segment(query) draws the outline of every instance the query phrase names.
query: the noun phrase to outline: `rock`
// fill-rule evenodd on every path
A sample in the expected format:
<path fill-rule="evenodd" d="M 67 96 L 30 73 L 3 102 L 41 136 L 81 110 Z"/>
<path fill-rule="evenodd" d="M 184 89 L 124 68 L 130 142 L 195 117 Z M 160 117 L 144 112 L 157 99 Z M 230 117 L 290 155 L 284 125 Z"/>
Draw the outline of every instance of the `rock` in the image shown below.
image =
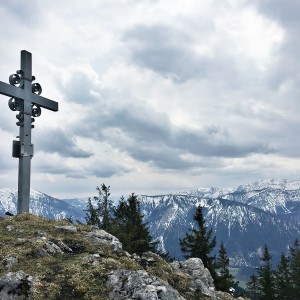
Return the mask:
<path fill-rule="evenodd" d="M 27 274 L 20 270 L 21 271 L 15 272 L 10 272 L 0 278 L 0 299 L 3 300 L 19 300 L 30 299 L 32 287 L 34 279 L 33 277 Z"/>
<path fill-rule="evenodd" d="M 77 232 L 77 227 L 75 226 L 68 225 L 64 226 L 54 226 L 55 228 L 67 231 L 73 232 Z"/>
<path fill-rule="evenodd" d="M 144 253 L 143 254 L 141 257 L 136 254 L 135 253 L 131 255 L 131 258 L 135 260 L 137 262 L 145 269 L 149 266 L 151 266 L 155 265 L 155 263 L 159 261 L 160 258 L 159 255 L 158 255 L 154 253 L 149 251 Z"/>
<path fill-rule="evenodd" d="M 107 284 L 107 287 L 112 290 L 109 294 L 109 299 L 118 300 L 128 299 L 151 300 L 185 300 L 179 293 L 178 291 L 173 288 L 166 282 L 156 277 L 149 274 L 145 270 L 133 271 L 121 269 L 113 271 L 108 277 Z"/>
<path fill-rule="evenodd" d="M 64 252 L 71 253 L 73 253 L 73 250 L 67 245 L 62 241 L 60 240 L 56 242 L 58 247 Z"/>
<path fill-rule="evenodd" d="M 245 300 L 241 297 L 240 297 L 236 299 L 231 295 L 229 293 L 218 291 L 217 290 L 214 294 L 214 299 L 221 300 L 221 299 L 224 300 Z"/>
<path fill-rule="evenodd" d="M 100 261 L 100 255 L 96 253 L 97 254 L 90 254 L 82 258 L 82 259 L 86 264 L 90 264 L 91 265 L 96 266 L 100 265 L 99 259 Z"/>
<path fill-rule="evenodd" d="M 124 256 L 129 257 L 127 258 L 131 258 L 131 254 L 126 251 L 124 251 Z"/>
<path fill-rule="evenodd" d="M 103 244 L 110 245 L 113 251 L 118 252 L 122 252 L 122 243 L 114 236 L 110 234 L 103 230 L 98 229 L 93 231 L 92 231 L 87 234 L 89 240 L 94 243 L 97 244 Z"/>
<path fill-rule="evenodd" d="M 213 282 L 213 278 L 212 278 L 208 269 L 204 267 L 203 263 L 200 258 L 190 258 L 190 259 L 180 262 L 172 262 L 171 265 L 174 269 L 178 272 L 184 273 L 190 277 L 191 279 L 190 289 L 193 291 L 199 290 L 204 294 L 210 296 L 212 296 L 215 290 L 215 287 Z"/>
<path fill-rule="evenodd" d="M 58 245 L 53 242 L 49 241 L 46 241 L 43 245 L 42 247 L 38 248 L 35 252 L 35 256 L 38 257 L 55 256 L 55 255 L 64 253 Z"/>
<path fill-rule="evenodd" d="M 18 245 L 19 244 L 23 244 L 27 242 L 29 240 L 26 238 L 17 238 Z"/>
<path fill-rule="evenodd" d="M 8 257 L 4 259 L 2 263 L 5 268 L 10 269 L 18 264 L 18 259 L 15 257 Z"/>
<path fill-rule="evenodd" d="M 37 234 L 38 234 L 39 237 L 46 237 L 47 235 L 47 233 L 45 231 L 39 230 Z"/>
<path fill-rule="evenodd" d="M 14 226 L 13 225 L 9 225 L 7 226 L 6 227 L 7 231 L 11 231 L 14 230 Z"/>

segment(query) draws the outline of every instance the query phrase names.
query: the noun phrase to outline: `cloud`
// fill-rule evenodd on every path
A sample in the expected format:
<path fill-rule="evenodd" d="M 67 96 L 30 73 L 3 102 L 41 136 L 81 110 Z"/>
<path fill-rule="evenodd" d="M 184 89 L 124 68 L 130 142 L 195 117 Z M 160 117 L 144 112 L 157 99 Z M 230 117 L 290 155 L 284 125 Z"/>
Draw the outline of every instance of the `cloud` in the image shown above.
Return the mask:
<path fill-rule="evenodd" d="M 66 132 L 62 129 L 47 129 L 47 133 L 41 135 L 36 139 L 37 143 L 37 147 L 36 147 L 39 151 L 43 151 L 49 153 L 56 153 L 63 157 L 84 158 L 88 158 L 94 155 L 90 152 L 86 151 L 82 149 L 77 145 L 75 136 L 70 132 Z"/>
<path fill-rule="evenodd" d="M 23 26 L 25 25 L 34 26 L 35 23 L 39 20 L 41 13 L 40 9 L 39 2 L 35 0 L 32 1 L 30 5 L 29 6 L 27 1 L 22 0 L 17 2 L 11 1 L 2 1 L 1 3 L 1 7 L 10 17 L 14 17 L 11 20 L 11 25 L 12 29 L 19 21 Z M 26 18 L 23 17 L 25 14 Z"/>
<path fill-rule="evenodd" d="M 103 158 L 99 157 L 94 157 L 89 160 L 82 158 L 81 159 L 72 157 L 62 157 L 57 154 L 49 154 L 49 152 L 42 156 L 40 152 L 39 156 L 34 160 L 33 171 L 38 172 L 44 174 L 63 175 L 68 178 L 81 179 L 87 179 L 91 177 L 102 178 L 107 178 L 111 177 L 115 175 L 120 175 L 125 174 L 133 170 L 133 168 L 125 165 L 112 159 Z"/>
<path fill-rule="evenodd" d="M 102 140 L 120 151 L 125 153 L 137 161 L 149 163 L 157 168 L 173 170 L 193 169 L 198 167 L 197 161 L 192 162 L 186 159 L 187 155 L 193 155 L 199 157 L 245 157 L 257 153 L 262 153 L 266 154 L 275 152 L 276 149 L 266 142 L 253 139 L 239 141 L 235 139 L 226 128 L 215 126 L 207 126 L 200 129 L 195 129 L 185 126 L 178 126 L 172 123 L 167 113 L 157 111 L 153 106 L 137 99 L 129 99 L 130 95 L 126 95 L 126 102 L 118 105 L 111 104 L 103 99 L 99 100 L 101 103 L 95 103 L 94 106 L 80 123 L 86 125 L 78 127 L 78 124 L 74 124 L 74 131 L 79 135 L 87 137 L 91 139 Z M 105 94 L 106 92 L 99 91 L 100 94 Z M 102 109 L 95 109 L 98 105 Z"/>
<path fill-rule="evenodd" d="M 156 191 L 179 188 L 181 183 L 186 186 L 239 184 L 272 174 L 297 175 L 300 142 L 295 137 L 299 136 L 300 83 L 299 68 L 299 5 L 295 2 L 284 3 L 279 1 L 229 2 L 170 1 L 91 1 L 88 6 L 80 2 L 59 2 L 55 1 L 6 3 L 0 6 L 0 24 L 4 29 L 2 38 L 0 80 L 7 82 L 8 76 L 19 68 L 19 53 L 23 48 L 33 53 L 33 70 L 43 87 L 43 96 L 59 100 L 59 112 L 55 113 L 44 111 L 33 132 L 33 141 L 36 153 L 33 162 L 34 179 L 41 185 L 40 190 L 47 189 L 66 191 L 93 189 L 102 178 L 110 180 L 117 190 L 135 191 L 134 186 Z M 11 157 L 11 141 L 18 133 L 15 116 L 7 107 L 7 97 L 0 96 L 0 133 L 3 155 Z M 0 166 L 8 175 L 16 169 L 16 159 L 11 165 L 2 159 Z M 1 185 L 10 181 L 6 174 Z"/>
<path fill-rule="evenodd" d="M 124 39 L 131 51 L 131 56 L 133 61 L 143 67 L 148 68 L 163 75 L 180 81 L 189 79 L 201 72 L 201 66 L 203 63 L 189 47 L 192 43 L 191 38 L 186 34 L 167 26 L 161 25 L 147 26 L 139 25 L 124 34 Z"/>

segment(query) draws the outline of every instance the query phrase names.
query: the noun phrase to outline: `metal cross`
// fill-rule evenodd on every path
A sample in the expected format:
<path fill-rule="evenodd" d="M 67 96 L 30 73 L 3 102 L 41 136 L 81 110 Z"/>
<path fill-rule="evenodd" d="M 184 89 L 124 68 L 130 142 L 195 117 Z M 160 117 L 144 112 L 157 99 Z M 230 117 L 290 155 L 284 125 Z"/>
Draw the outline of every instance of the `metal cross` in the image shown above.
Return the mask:
<path fill-rule="evenodd" d="M 0 94 L 11 97 L 8 104 L 11 110 L 20 112 L 15 117 L 19 120 L 16 124 L 20 127 L 18 139 L 13 141 L 13 150 L 12 156 L 20 159 L 19 160 L 18 183 L 18 196 L 17 213 L 28 212 L 29 210 L 30 188 L 30 182 L 31 160 L 33 156 L 33 145 L 31 142 L 31 129 L 35 127 L 31 123 L 35 121 L 33 117 L 39 117 L 41 114 L 41 107 L 54 111 L 58 111 L 58 103 L 49 99 L 40 96 L 42 89 L 39 83 L 31 83 L 36 79 L 32 74 L 32 54 L 22 49 L 21 54 L 21 67 L 17 72 L 9 77 L 9 84 L 0 81 Z"/>

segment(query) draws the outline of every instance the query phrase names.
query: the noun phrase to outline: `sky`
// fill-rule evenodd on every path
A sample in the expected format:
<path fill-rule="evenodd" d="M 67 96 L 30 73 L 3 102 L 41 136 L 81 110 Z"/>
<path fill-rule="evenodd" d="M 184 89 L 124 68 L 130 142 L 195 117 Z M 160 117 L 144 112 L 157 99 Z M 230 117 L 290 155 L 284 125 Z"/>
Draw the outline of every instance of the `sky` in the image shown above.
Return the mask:
<path fill-rule="evenodd" d="M 33 74 L 43 90 L 42 95 L 59 103 L 59 112 L 54 112 L 43 109 L 40 117 L 36 118 L 32 136 L 35 151 L 32 161 L 31 187 L 55 197 L 66 198 L 92 196 L 96 194 L 96 187 L 104 183 L 110 186 L 112 195 L 128 195 L 132 193 L 153 195 L 200 187 L 234 187 L 261 179 L 280 178 L 291 180 L 300 179 L 300 57 L 300 17 L 300 2 L 296 0 L 255 0 L 251 1 L 235 0 L 220 1 L 176 0 L 64 0 L 0 0 L 1 45 L 0 50 L 0 80 L 8 83 L 8 77 L 20 68 L 20 50 L 32 52 Z M 17 187 L 18 159 L 12 157 L 12 141 L 18 135 L 15 114 L 7 105 L 8 97 L 0 95 L 0 188 Z"/>

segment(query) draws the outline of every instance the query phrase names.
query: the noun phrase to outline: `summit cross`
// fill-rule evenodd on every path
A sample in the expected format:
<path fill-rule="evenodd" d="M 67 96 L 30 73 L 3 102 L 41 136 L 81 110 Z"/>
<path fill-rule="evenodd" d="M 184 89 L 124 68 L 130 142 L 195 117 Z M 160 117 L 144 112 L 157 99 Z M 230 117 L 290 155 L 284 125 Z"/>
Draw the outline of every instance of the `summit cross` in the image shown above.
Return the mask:
<path fill-rule="evenodd" d="M 31 130 L 33 127 L 34 117 L 39 117 L 41 114 L 41 107 L 54 111 L 58 111 L 58 103 L 52 100 L 40 96 L 42 89 L 40 83 L 33 83 L 35 78 L 32 74 L 32 57 L 31 53 L 23 50 L 21 52 L 21 61 L 20 70 L 16 71 L 16 74 L 10 75 L 9 80 L 9 84 L 0 81 L 0 94 L 11 97 L 8 102 L 9 107 L 11 110 L 20 112 L 15 116 L 18 119 L 17 126 L 19 126 L 19 140 L 14 140 L 13 143 L 12 156 L 18 158 L 19 158 L 18 181 L 18 194 L 17 213 L 29 212 L 30 186 L 31 162 L 33 155 L 33 145 L 31 142 Z"/>

